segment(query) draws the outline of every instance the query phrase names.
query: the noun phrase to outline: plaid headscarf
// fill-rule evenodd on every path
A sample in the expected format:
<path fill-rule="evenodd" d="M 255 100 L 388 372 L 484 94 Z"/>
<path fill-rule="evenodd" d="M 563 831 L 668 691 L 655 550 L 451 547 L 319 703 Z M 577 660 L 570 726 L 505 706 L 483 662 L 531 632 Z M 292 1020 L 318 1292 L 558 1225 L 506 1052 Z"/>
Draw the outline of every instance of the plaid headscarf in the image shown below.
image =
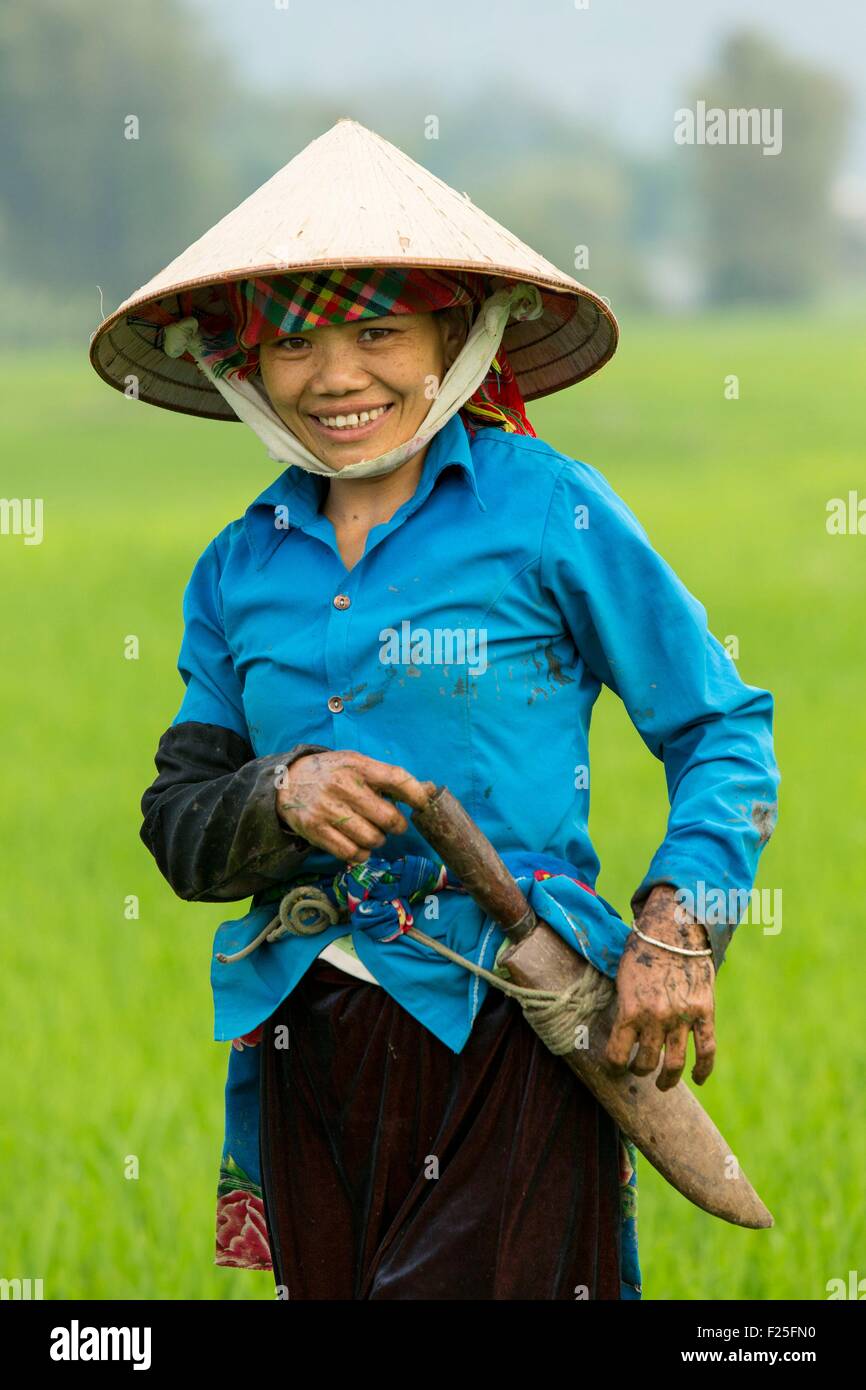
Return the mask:
<path fill-rule="evenodd" d="M 245 379 L 259 372 L 259 344 L 324 326 L 395 314 L 426 312 L 463 305 L 469 327 L 479 306 L 494 291 L 487 276 L 473 272 L 394 267 L 358 267 L 327 270 L 307 275 L 258 278 L 211 289 L 211 309 L 198 291 L 195 308 L 191 292 L 178 294 L 180 317 L 195 316 L 200 324 L 204 360 L 216 377 Z M 505 350 L 500 347 L 483 382 L 459 410 L 470 435 L 481 425 L 493 425 L 511 433 L 535 435 Z M 167 325 L 176 319 L 157 303 L 128 317 L 128 322 Z"/>

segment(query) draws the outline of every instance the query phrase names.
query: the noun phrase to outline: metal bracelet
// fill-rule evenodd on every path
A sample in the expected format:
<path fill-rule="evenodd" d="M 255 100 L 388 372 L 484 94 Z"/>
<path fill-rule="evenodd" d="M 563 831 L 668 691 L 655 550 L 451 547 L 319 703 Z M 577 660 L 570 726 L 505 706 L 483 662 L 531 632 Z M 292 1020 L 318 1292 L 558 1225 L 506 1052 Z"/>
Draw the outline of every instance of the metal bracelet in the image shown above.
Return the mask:
<path fill-rule="evenodd" d="M 632 930 L 636 932 L 641 939 L 675 953 L 691 956 L 698 956 L 713 955 L 712 948 L 693 949 L 677 947 L 648 936 L 641 932 L 634 921 L 632 924 Z"/>

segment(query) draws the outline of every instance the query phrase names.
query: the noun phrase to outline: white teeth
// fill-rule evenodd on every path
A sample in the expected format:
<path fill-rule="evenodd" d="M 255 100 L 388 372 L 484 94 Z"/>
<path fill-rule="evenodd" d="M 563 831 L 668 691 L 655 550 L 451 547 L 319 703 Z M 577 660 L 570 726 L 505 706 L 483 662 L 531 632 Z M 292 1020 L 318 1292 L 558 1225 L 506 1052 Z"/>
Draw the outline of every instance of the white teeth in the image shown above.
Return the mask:
<path fill-rule="evenodd" d="M 352 428 L 369 422 L 379 417 L 389 407 L 383 406 L 368 412 L 363 410 L 360 414 L 355 413 L 330 417 L 318 416 L 319 421 L 330 428 Z"/>

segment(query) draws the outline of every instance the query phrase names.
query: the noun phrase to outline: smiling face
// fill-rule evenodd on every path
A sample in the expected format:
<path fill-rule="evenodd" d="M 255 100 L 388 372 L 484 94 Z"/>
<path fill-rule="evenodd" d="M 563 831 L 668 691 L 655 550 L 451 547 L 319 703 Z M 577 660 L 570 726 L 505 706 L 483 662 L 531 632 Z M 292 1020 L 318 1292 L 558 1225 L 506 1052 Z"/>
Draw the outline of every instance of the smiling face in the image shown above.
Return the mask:
<path fill-rule="evenodd" d="M 467 334 L 465 319 L 460 311 L 448 309 L 435 312 L 399 314 L 316 328 L 260 345 L 261 378 L 275 411 L 300 442 L 325 463 L 337 470 L 364 458 L 378 457 L 412 437 L 428 413 L 437 387 L 459 351 Z"/>

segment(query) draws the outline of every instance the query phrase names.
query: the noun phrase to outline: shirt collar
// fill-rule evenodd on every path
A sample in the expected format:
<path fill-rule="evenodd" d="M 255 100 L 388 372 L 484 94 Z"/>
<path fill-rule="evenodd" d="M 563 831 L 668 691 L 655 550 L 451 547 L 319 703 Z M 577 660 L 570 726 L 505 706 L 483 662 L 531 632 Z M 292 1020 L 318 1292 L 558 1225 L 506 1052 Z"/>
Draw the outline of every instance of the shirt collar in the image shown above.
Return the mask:
<path fill-rule="evenodd" d="M 244 515 L 244 527 L 259 568 L 263 567 L 289 530 L 312 521 L 317 515 L 327 487 L 326 477 L 293 466 L 286 469 L 248 507 Z M 441 473 L 450 466 L 471 490 L 480 509 L 487 510 L 480 495 L 472 454 L 472 443 L 458 412 L 435 434 L 429 445 L 416 491 L 398 511 L 397 516 L 404 506 L 413 511 L 423 504 Z"/>

